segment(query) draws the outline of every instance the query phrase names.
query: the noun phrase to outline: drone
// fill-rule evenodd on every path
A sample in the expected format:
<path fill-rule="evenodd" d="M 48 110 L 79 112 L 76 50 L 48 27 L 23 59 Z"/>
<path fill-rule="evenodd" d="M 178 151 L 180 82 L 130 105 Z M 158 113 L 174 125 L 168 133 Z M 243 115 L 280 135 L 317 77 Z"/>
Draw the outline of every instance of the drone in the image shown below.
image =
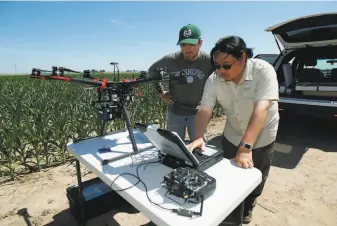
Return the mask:
<path fill-rule="evenodd" d="M 33 68 L 29 78 L 44 80 L 58 80 L 66 82 L 83 84 L 95 87 L 98 95 L 98 99 L 92 102 L 92 105 L 97 112 L 99 117 L 103 122 L 100 137 L 104 134 L 106 122 L 118 119 L 123 119 L 126 123 L 134 152 L 116 158 L 103 160 L 102 163 L 104 165 L 110 162 L 139 153 L 135 140 L 131 125 L 130 119 L 127 108 L 135 99 L 135 97 L 141 95 L 138 88 L 139 85 L 147 84 L 155 82 L 166 81 L 179 80 L 181 79 L 186 80 L 186 75 L 183 71 L 179 73 L 168 73 L 166 68 L 157 68 L 157 76 L 151 77 L 147 77 L 147 71 L 141 71 L 138 78 L 132 77 L 134 78 L 128 80 L 124 78 L 120 81 L 120 75 L 117 61 L 109 63 L 114 67 L 114 72 L 113 81 L 109 81 L 107 78 L 102 79 L 94 77 L 89 70 L 85 70 L 82 72 L 63 67 L 52 66 L 52 71 L 48 70 Z M 65 72 L 80 74 L 82 74 L 82 79 L 64 75 Z M 79 139 L 74 141 L 75 143 L 86 139 Z"/>

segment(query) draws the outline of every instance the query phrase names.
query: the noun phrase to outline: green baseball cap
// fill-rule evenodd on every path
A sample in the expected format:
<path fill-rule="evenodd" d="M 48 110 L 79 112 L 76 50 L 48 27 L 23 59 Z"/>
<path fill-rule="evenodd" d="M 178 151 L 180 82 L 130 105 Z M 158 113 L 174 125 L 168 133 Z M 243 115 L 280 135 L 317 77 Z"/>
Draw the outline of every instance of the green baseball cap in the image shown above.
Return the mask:
<path fill-rule="evenodd" d="M 196 26 L 192 24 L 189 24 L 182 27 L 179 32 L 179 39 L 177 45 L 184 44 L 190 44 L 194 45 L 198 43 L 200 39 L 201 35 L 201 33 L 200 29 Z"/>

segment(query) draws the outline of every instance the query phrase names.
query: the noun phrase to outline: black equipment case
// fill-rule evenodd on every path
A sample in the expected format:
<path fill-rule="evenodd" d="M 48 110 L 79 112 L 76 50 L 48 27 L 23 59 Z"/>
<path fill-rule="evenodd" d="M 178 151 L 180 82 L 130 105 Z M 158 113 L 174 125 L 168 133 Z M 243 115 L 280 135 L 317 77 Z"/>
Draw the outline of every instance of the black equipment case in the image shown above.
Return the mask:
<path fill-rule="evenodd" d="M 122 206 L 127 204 L 127 201 L 121 197 L 118 193 L 114 191 L 98 177 L 82 182 L 82 192 L 84 199 L 84 219 L 88 220 L 103 214 L 111 210 L 116 209 Z M 80 222 L 81 217 L 80 206 L 79 193 L 78 184 L 70 186 L 66 190 L 66 194 L 69 201 L 70 210 L 76 220 Z"/>

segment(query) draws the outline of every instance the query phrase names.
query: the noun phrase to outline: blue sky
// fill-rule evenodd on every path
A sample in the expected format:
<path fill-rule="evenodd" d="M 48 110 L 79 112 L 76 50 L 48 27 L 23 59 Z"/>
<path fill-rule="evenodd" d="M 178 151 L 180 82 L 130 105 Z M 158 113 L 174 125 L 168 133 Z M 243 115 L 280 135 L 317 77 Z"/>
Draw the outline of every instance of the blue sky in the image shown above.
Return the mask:
<path fill-rule="evenodd" d="M 248 46 L 254 48 L 254 55 L 260 53 L 275 53 L 279 52 L 272 34 L 264 31 L 268 27 L 283 21 L 308 14 L 330 12 L 337 7 L 335 2 L 292 2 L 288 1 L 280 2 L 230 2 L 224 1 L 222 2 L 0 2 L 0 73 L 14 73 L 16 68 L 17 73 L 29 73 L 33 67 L 50 69 L 52 65 L 69 67 L 75 70 L 94 69 L 113 70 L 109 63 L 113 61 L 118 61 L 121 70 L 131 69 L 140 70 L 145 70 L 157 59 L 164 55 L 179 49 L 176 44 L 180 27 L 186 24 L 191 23 L 198 25 L 201 29 L 204 42 L 202 50 L 209 52 L 218 38 L 232 34 L 241 36 L 246 42 Z"/>

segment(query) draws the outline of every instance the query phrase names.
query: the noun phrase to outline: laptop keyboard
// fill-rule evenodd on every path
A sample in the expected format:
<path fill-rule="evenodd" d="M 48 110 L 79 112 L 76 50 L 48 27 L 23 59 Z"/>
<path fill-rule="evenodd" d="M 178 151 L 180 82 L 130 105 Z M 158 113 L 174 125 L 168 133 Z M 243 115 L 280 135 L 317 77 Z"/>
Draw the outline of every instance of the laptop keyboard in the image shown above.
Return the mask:
<path fill-rule="evenodd" d="M 198 160 L 200 162 L 204 161 L 210 157 L 208 156 L 203 154 L 198 151 L 192 151 L 193 154 Z"/>

